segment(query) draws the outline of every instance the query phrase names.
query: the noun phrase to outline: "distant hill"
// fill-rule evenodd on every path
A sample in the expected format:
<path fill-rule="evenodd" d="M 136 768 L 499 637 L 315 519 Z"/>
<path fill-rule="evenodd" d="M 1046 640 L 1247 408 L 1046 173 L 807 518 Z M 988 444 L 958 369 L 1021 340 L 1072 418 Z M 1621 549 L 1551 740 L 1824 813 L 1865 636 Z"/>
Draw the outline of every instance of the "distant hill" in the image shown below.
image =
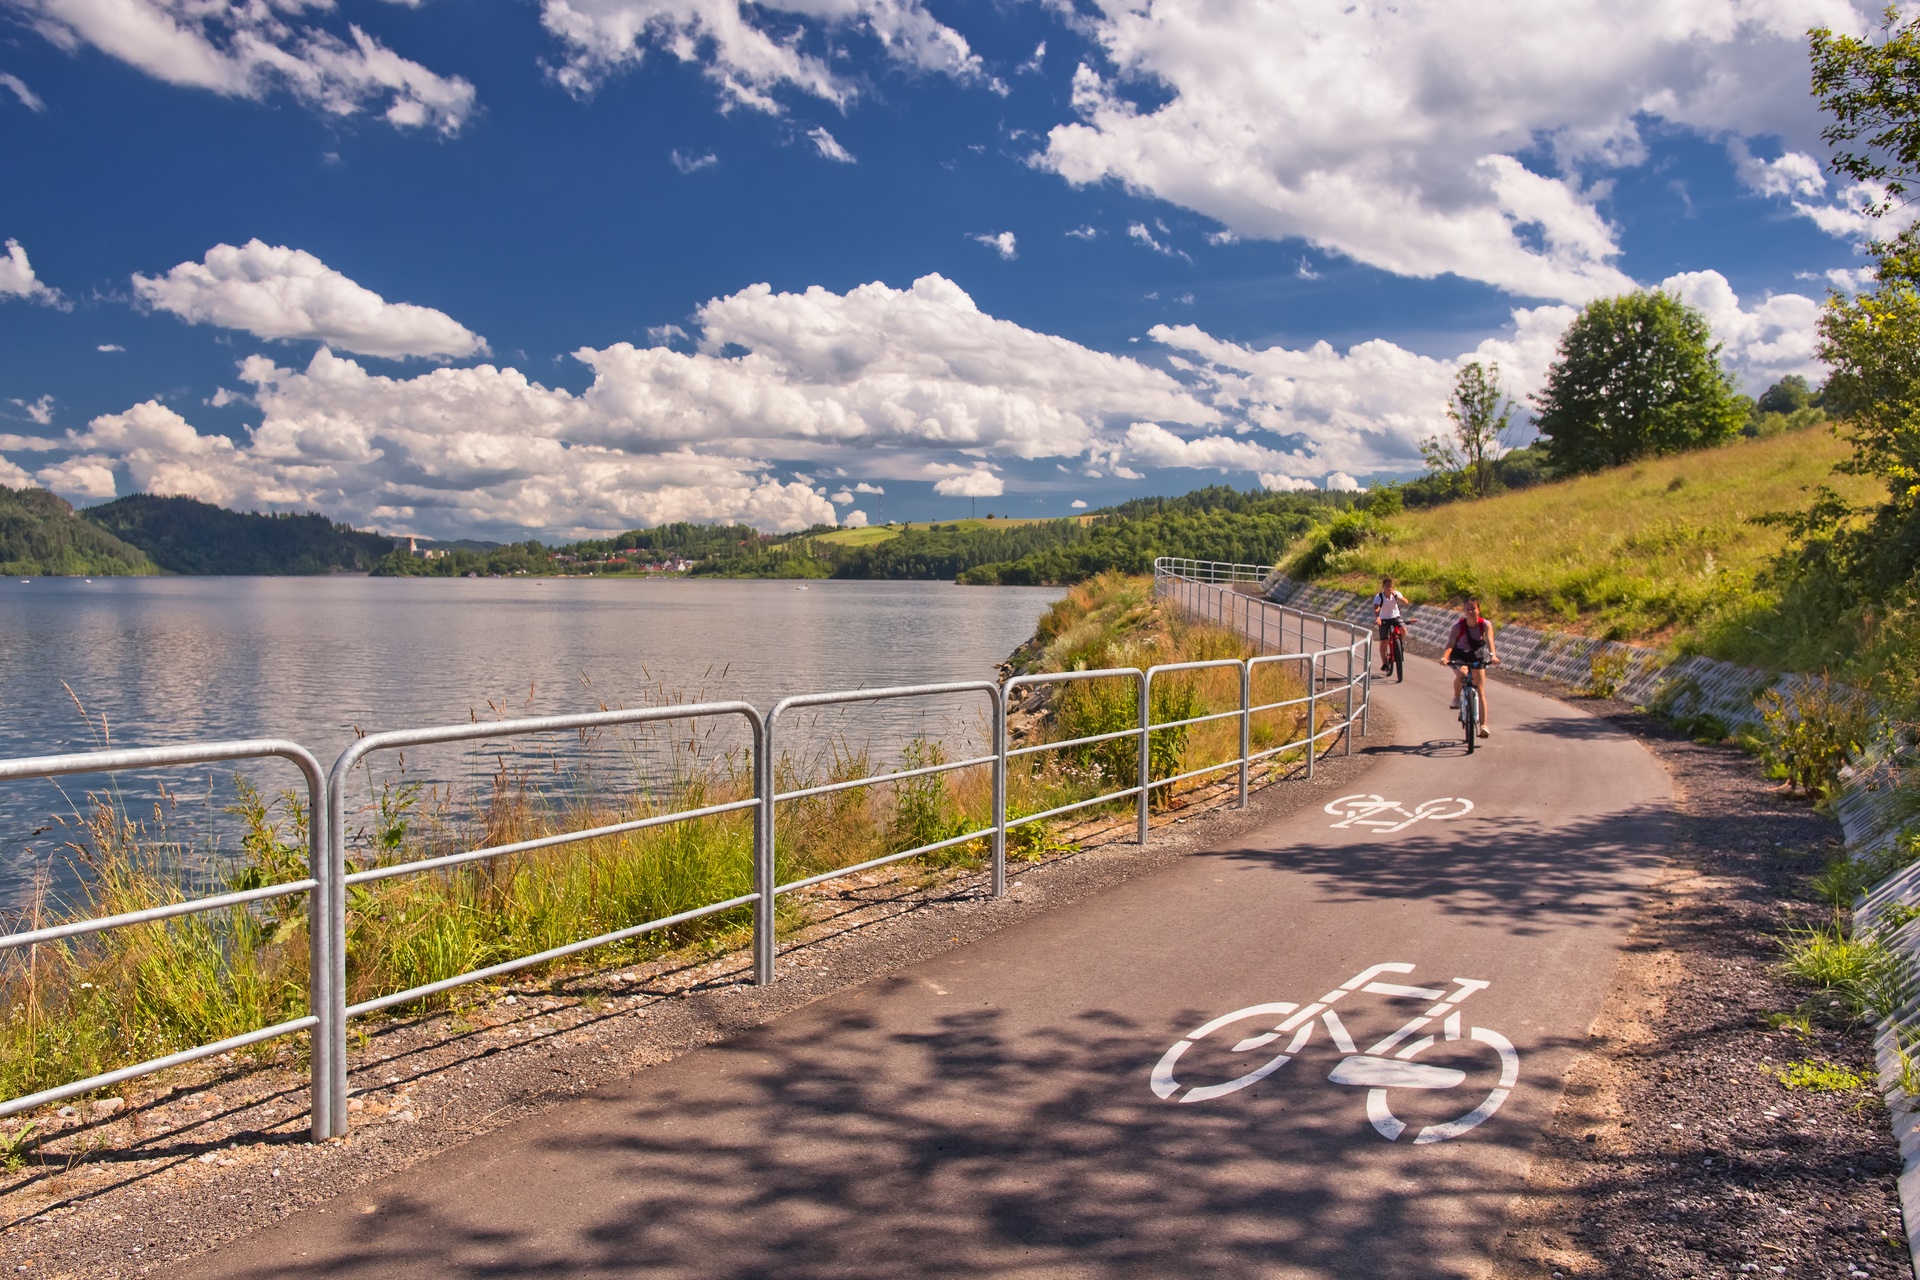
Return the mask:
<path fill-rule="evenodd" d="M 134 494 L 81 512 L 84 519 L 146 553 L 160 568 L 173 573 L 211 575 L 309 575 L 339 572 L 365 572 L 395 548 L 395 540 L 335 523 L 318 514 L 265 514 L 236 512 L 190 498 Z"/>
<path fill-rule="evenodd" d="M 0 485 L 0 574 L 15 576 L 92 576 L 149 575 L 158 572 L 155 565 L 144 552 L 78 516 L 72 506 L 49 491 L 31 488 L 13 489 Z"/>

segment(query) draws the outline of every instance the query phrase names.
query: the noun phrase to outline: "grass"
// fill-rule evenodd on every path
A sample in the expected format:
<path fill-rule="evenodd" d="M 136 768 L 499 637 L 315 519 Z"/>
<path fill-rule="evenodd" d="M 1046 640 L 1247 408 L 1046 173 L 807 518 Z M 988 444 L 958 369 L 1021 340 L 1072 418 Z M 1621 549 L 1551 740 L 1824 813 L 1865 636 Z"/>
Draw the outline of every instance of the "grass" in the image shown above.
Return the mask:
<path fill-rule="evenodd" d="M 1866 1075 L 1832 1063 L 1809 1059 L 1794 1062 L 1774 1073 L 1782 1085 L 1790 1090 L 1806 1090 L 1820 1092 L 1843 1092 L 1867 1087 L 1874 1082 Z"/>
<path fill-rule="evenodd" d="M 0 1098 L 8 1098 L 305 1014 L 309 921 L 305 894 L 0 953 Z M 348 1002 L 380 996 L 752 891 L 752 812 L 742 811 L 353 886 L 348 894 Z M 752 793 L 746 759 L 679 740 L 665 779 L 610 786 L 602 775 L 500 763 L 477 795 L 421 782 L 404 769 L 370 780 L 371 801 L 353 820 L 348 862 L 360 870 L 744 798 Z M 0 931 L 151 907 L 230 887 L 246 889 L 302 876 L 308 817 L 297 795 L 264 796 L 239 779 L 231 812 L 241 828 L 240 853 L 209 877 L 207 851 L 174 836 L 178 815 L 169 800 L 138 820 L 104 795 L 64 823 L 65 847 L 84 885 L 75 902 L 55 902 L 43 888 L 19 919 L 0 922 Z M 775 815 L 779 878 L 790 881 L 991 826 L 991 774 L 985 765 L 782 803 Z M 1085 665 L 1243 655 L 1237 636 L 1156 609 L 1149 580 L 1111 577 L 1079 587 L 1047 614 L 1045 654 Z M 1134 742 L 1122 739 L 1117 750 L 1046 753 L 1016 761 L 1007 778 L 1010 815 L 1029 815 L 1134 783 Z M 750 909 L 743 907 L 602 948 L 553 972 L 623 964 L 673 951 L 716 952 L 746 943 Z M 1238 723 L 1231 719 L 1154 735 L 1152 765 L 1160 778 L 1238 755 Z M 1228 669 L 1169 679 L 1155 689 L 1156 720 L 1178 719 L 1238 705 L 1238 676 Z M 775 762 L 781 791 L 878 772 L 867 751 L 838 744 L 821 759 Z M 1042 737 L 1071 737 L 1112 714 L 1104 689 L 1055 700 Z M 1009 858 L 1032 860 L 1067 847 L 1056 825 L 1040 820 L 1009 832 Z M 990 851 L 984 836 L 924 855 L 913 875 L 980 866 Z M 1295 722 L 1291 710 L 1265 713 L 1253 741 L 1280 742 Z M 924 740 L 907 744 L 903 766 L 944 764 L 945 744 Z M 782 895 L 778 928 L 787 933 L 806 921 L 805 895 Z M 487 997 L 485 988 L 460 987 L 415 1007 L 455 1008 Z M 251 1056 L 270 1061 L 304 1053 L 304 1037 L 256 1045 Z M 1275 700 L 1298 693 L 1277 667 L 1261 679 L 1260 695 Z M 1124 723 L 1133 724 L 1133 697 L 1127 692 Z M 1161 804 L 1182 803 L 1164 789 Z"/>
<path fill-rule="evenodd" d="M 1873 481 L 1830 473 L 1850 447 L 1827 429 L 1814 429 L 1640 462 L 1631 466 L 1477 501 L 1404 512 L 1385 519 L 1374 537 L 1328 557 L 1326 581 L 1369 594 L 1388 573 L 1416 603 L 1444 603 L 1473 592 L 1496 620 L 1640 642 L 1671 642 L 1732 660 L 1768 662 L 1780 649 L 1760 618 L 1774 601 L 1755 585 L 1759 573 L 1786 544 L 1785 531 L 1752 523 L 1754 515 L 1806 507 L 1812 488 L 1826 483 L 1856 502 L 1879 496 Z"/>
<path fill-rule="evenodd" d="M 812 537 L 811 541 L 848 546 L 864 546 L 887 541 L 908 530 L 917 529 L 924 531 L 936 527 L 971 532 L 989 529 L 1002 529 L 1051 522 L 1052 518 L 969 517 L 950 521 L 916 522 L 851 529 L 842 529 Z"/>

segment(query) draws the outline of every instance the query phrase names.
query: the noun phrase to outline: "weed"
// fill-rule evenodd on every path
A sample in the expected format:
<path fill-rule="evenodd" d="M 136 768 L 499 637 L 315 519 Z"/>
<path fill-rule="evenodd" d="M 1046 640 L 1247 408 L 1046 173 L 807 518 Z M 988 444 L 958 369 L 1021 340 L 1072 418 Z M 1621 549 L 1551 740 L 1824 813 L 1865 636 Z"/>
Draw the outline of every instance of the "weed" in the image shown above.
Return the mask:
<path fill-rule="evenodd" d="M 1835 1064 L 1808 1059 L 1791 1063 L 1774 1073 L 1781 1084 L 1790 1090 L 1802 1089 L 1819 1092 L 1840 1092 L 1867 1087 L 1872 1081 L 1866 1075 Z"/>
<path fill-rule="evenodd" d="M 1790 1031 L 1805 1037 L 1810 1037 L 1813 1033 L 1811 1018 L 1803 1008 L 1792 1012 L 1777 1012 L 1769 1014 L 1767 1020 L 1770 1027 L 1776 1030 Z"/>
<path fill-rule="evenodd" d="M 1793 977 L 1834 998 L 1849 1015 L 1856 1018 L 1889 1016 L 1904 1004 L 1909 981 L 1904 961 L 1877 936 L 1856 937 L 1837 919 L 1825 926 L 1794 932 L 1787 941 L 1787 958 L 1783 967 Z"/>
<path fill-rule="evenodd" d="M 9 1173 L 16 1172 L 25 1165 L 33 1148 L 32 1138 L 37 1128 L 36 1124 L 29 1122 L 12 1132 L 0 1132 L 0 1170 Z"/>
<path fill-rule="evenodd" d="M 1594 698 L 1609 699 L 1616 697 L 1630 665 L 1628 655 L 1620 650 L 1602 649 L 1592 654 L 1589 660 L 1589 677 L 1585 691 Z"/>

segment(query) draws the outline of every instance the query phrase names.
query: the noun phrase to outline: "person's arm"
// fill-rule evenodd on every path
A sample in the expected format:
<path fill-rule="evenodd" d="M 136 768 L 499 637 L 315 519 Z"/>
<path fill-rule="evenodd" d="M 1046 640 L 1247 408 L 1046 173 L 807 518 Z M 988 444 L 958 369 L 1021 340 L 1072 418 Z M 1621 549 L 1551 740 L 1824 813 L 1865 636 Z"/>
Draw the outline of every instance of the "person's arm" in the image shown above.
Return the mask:
<path fill-rule="evenodd" d="M 1485 621 L 1486 642 L 1489 665 L 1500 663 L 1495 649 L 1494 638 L 1495 628 L 1490 619 Z"/>

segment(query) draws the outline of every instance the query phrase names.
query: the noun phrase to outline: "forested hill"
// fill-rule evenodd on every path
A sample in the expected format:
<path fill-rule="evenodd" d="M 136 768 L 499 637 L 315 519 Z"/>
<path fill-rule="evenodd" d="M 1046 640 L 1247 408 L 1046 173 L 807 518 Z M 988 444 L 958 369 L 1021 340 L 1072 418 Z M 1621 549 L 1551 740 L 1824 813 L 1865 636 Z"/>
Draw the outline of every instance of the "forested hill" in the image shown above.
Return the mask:
<path fill-rule="evenodd" d="M 0 485 L 0 574 L 15 576 L 83 575 L 88 576 L 144 575 L 156 573 L 156 567 L 145 553 L 78 516 L 70 504 L 48 491 L 33 488 L 13 489 Z"/>
<path fill-rule="evenodd" d="M 173 573 L 213 575 L 302 575 L 366 571 L 395 548 L 394 540 L 377 534 L 360 532 L 318 514 L 265 514 L 236 512 L 190 498 L 134 494 L 81 512 L 84 519 L 146 553 L 160 568 Z"/>

